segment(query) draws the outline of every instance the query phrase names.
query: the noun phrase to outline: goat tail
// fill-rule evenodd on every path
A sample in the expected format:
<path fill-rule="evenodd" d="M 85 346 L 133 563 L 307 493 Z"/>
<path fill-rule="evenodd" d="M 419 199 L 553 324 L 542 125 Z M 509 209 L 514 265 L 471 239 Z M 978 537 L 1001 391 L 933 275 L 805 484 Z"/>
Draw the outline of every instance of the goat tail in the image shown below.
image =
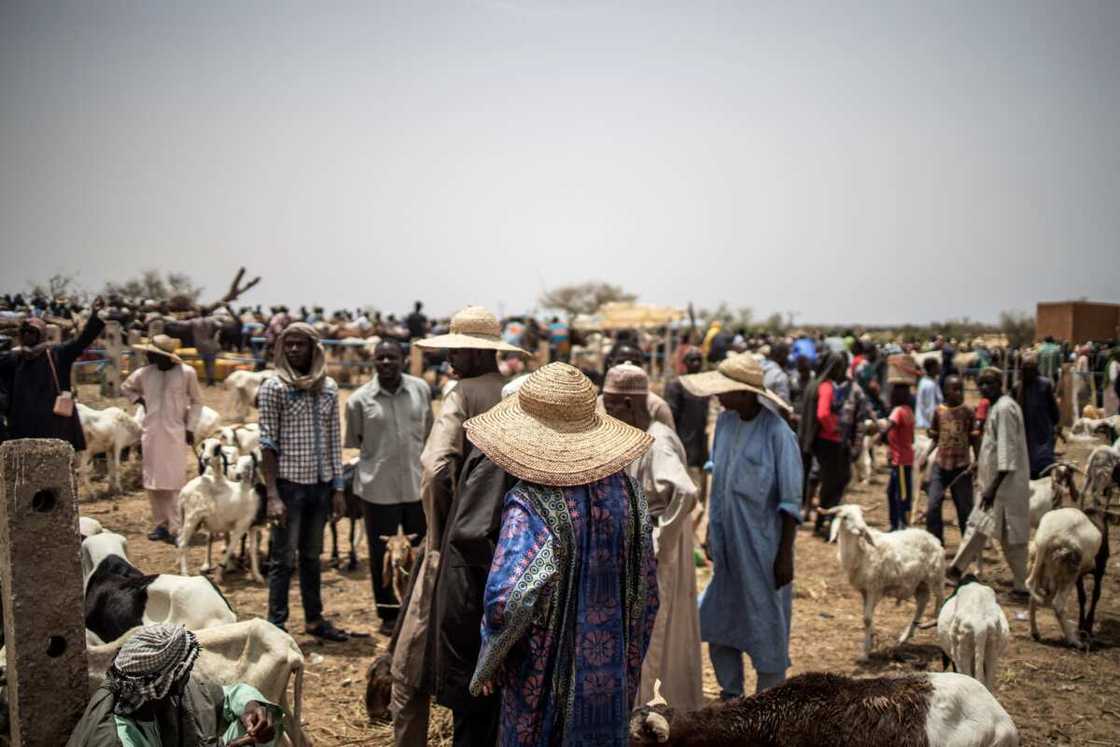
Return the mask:
<path fill-rule="evenodd" d="M 987 686 L 986 658 L 988 631 L 987 629 L 982 629 L 974 633 L 973 666 L 973 677 Z"/>

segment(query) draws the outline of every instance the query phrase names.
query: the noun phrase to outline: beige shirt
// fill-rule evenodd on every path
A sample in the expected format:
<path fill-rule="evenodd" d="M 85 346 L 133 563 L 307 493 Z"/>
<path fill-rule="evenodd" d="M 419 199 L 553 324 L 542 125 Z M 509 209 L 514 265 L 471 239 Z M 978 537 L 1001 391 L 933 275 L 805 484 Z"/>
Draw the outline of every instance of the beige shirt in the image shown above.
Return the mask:
<path fill-rule="evenodd" d="M 1001 484 L 995 498 L 992 512 L 996 522 L 995 536 L 1001 536 L 1005 522 L 1008 541 L 1012 544 L 1026 544 L 1029 538 L 1030 467 L 1023 415 L 1020 406 L 1011 396 L 1004 394 L 992 407 L 986 420 L 978 460 L 978 481 L 983 492 L 992 484 L 998 472 L 1005 471 L 1009 472 Z"/>
<path fill-rule="evenodd" d="M 404 374 L 395 393 L 384 389 L 376 376 L 356 391 L 348 400 L 344 447 L 361 449 L 355 476 L 355 493 L 367 502 L 378 505 L 390 505 L 420 501 L 421 453 L 433 423 L 429 386 L 423 379 Z"/>

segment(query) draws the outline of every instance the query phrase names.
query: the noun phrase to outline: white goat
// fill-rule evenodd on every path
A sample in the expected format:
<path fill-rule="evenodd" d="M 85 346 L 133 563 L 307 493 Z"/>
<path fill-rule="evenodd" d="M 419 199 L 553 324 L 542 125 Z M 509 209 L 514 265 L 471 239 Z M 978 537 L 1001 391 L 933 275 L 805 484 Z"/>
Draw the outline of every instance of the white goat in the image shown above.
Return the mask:
<path fill-rule="evenodd" d="M 1040 637 L 1036 621 L 1036 608 L 1038 604 L 1051 606 L 1068 643 L 1079 648 L 1082 643 L 1076 629 L 1064 616 L 1063 611 L 1071 588 L 1082 575 L 1094 569 L 1096 557 L 1102 542 L 1102 533 L 1080 509 L 1069 507 L 1053 510 L 1043 516 L 1035 537 L 1035 553 L 1030 573 L 1026 583 L 1030 595 L 1029 612 L 1031 634 L 1036 640 Z"/>
<path fill-rule="evenodd" d="M 252 579 L 263 584 L 257 549 L 257 533 L 250 530 L 257 514 L 259 500 L 255 489 L 257 460 L 252 454 L 239 457 L 234 472 L 238 482 L 229 481 L 222 473 L 215 474 L 215 470 L 220 469 L 221 447 L 215 439 L 209 442 L 207 455 L 210 463 L 203 474 L 189 482 L 180 493 L 181 528 L 178 541 L 181 574 L 188 575 L 187 556 L 190 540 L 196 530 L 204 523 L 210 535 L 220 532 L 226 533 L 228 539 L 221 562 L 215 572 L 216 582 L 221 582 L 224 570 L 229 567 L 231 550 L 248 533 Z M 208 545 L 208 566 L 210 559 L 210 550 Z"/>
<path fill-rule="evenodd" d="M 104 531 L 102 526 L 98 520 L 89 517 L 79 516 L 79 534 L 82 540 Z"/>
<path fill-rule="evenodd" d="M 975 678 L 991 691 L 998 671 L 998 662 L 1007 648 L 1010 636 L 1007 618 L 997 602 L 995 592 L 989 587 L 979 583 L 973 575 L 962 580 L 956 591 L 945 603 L 940 612 L 937 623 L 938 639 L 946 661 L 952 660 L 958 672 Z"/>
<path fill-rule="evenodd" d="M 851 585 L 861 593 L 863 599 L 865 635 L 864 656 L 870 656 L 874 640 L 874 614 L 876 606 L 883 597 L 890 596 L 900 601 L 914 598 L 916 603 L 915 615 L 898 640 L 899 646 L 909 640 L 924 611 L 932 591 L 935 599 L 934 609 L 939 608 L 943 597 L 945 563 L 942 545 L 933 535 L 922 529 L 913 528 L 895 532 L 884 533 L 866 526 L 860 505 L 846 504 L 824 512 L 834 516 L 831 527 L 830 541 L 839 541 L 839 558 Z"/>
<path fill-rule="evenodd" d="M 1029 482 L 1030 492 L 1029 521 L 1031 529 L 1037 529 L 1043 515 L 1052 510 L 1061 506 L 1066 496 L 1073 500 L 1077 497 L 1077 491 L 1073 480 L 1074 470 L 1073 466 L 1067 463 L 1058 462 L 1048 468 L 1050 474 Z"/>
<path fill-rule="evenodd" d="M 256 372 L 244 370 L 233 371 L 225 380 L 224 385 L 231 393 L 233 401 L 232 406 L 233 416 L 236 420 L 243 421 L 249 417 L 252 408 L 256 407 L 256 399 L 260 386 L 276 372 L 272 370 L 268 370 Z"/>
<path fill-rule="evenodd" d="M 86 492 L 92 492 L 91 463 L 93 456 L 100 453 L 106 454 L 110 484 L 112 491 L 121 492 L 121 487 L 119 473 L 121 453 L 123 449 L 139 443 L 142 435 L 141 424 L 119 407 L 110 407 L 99 411 L 80 403 L 76 403 L 86 445 L 86 449 L 80 453 L 80 463 L 79 470 Z"/>
<path fill-rule="evenodd" d="M 1114 476 L 1120 464 L 1120 440 L 1116 446 L 1098 446 L 1092 451 L 1086 464 L 1085 473 L 1086 477 L 1082 492 L 1081 500 L 1090 504 L 1100 501 L 1104 506 L 1103 499 L 1115 482 Z"/>
<path fill-rule="evenodd" d="M 248 423 L 246 424 L 222 427 L 219 432 L 219 437 L 225 446 L 236 448 L 240 454 L 249 454 L 259 447 L 260 439 L 260 429 L 258 423 Z"/>

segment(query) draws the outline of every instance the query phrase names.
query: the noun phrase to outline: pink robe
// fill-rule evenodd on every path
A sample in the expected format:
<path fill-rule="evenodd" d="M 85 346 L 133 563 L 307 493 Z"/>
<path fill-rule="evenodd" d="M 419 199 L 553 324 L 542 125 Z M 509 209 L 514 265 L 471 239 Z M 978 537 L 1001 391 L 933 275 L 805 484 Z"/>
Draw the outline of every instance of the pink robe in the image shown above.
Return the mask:
<path fill-rule="evenodd" d="M 196 429 L 202 406 L 201 396 L 196 372 L 189 366 L 179 365 L 165 372 L 154 365 L 147 365 L 133 372 L 122 386 L 122 391 L 133 403 L 142 398 L 146 401 L 141 444 L 143 452 L 143 487 L 148 490 L 180 490 L 186 482 L 186 432 Z"/>

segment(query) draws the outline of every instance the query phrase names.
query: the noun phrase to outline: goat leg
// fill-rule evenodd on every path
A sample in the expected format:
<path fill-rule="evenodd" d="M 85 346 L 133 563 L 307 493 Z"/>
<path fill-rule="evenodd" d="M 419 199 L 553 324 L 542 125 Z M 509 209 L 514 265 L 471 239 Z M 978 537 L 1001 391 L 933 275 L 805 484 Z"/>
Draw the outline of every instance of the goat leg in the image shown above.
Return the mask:
<path fill-rule="evenodd" d="M 869 659 L 874 643 L 874 637 L 873 618 L 878 599 L 864 591 L 862 592 L 864 604 L 863 622 L 865 629 L 864 654 L 864 660 Z"/>
<path fill-rule="evenodd" d="M 260 571 L 259 550 L 258 552 L 259 538 L 258 528 L 250 527 L 248 531 L 249 543 L 249 548 L 251 560 L 251 571 L 253 580 L 258 583 L 264 583 L 264 579 Z"/>
<path fill-rule="evenodd" d="M 1040 640 L 1040 633 L 1038 628 L 1036 616 L 1037 612 L 1037 605 L 1034 594 L 1032 592 L 1028 603 L 1028 610 L 1030 631 L 1031 635 L 1034 640 Z"/>
<path fill-rule="evenodd" d="M 929 589 L 924 585 L 920 585 L 915 592 L 916 608 L 914 617 L 909 624 L 904 630 L 898 641 L 898 645 L 903 645 L 911 638 L 918 623 L 919 623 L 929 598 Z"/>
<path fill-rule="evenodd" d="M 1102 543 L 1095 560 L 1095 566 L 1092 572 L 1094 579 L 1094 587 L 1088 612 L 1081 625 L 1087 640 L 1091 642 L 1096 608 L 1100 598 L 1102 590 L 1101 586 L 1107 567 L 1107 563 L 1110 556 L 1110 551 L 1107 520 L 1102 525 Z M 1079 601 L 1083 593 L 1079 584 Z"/>

